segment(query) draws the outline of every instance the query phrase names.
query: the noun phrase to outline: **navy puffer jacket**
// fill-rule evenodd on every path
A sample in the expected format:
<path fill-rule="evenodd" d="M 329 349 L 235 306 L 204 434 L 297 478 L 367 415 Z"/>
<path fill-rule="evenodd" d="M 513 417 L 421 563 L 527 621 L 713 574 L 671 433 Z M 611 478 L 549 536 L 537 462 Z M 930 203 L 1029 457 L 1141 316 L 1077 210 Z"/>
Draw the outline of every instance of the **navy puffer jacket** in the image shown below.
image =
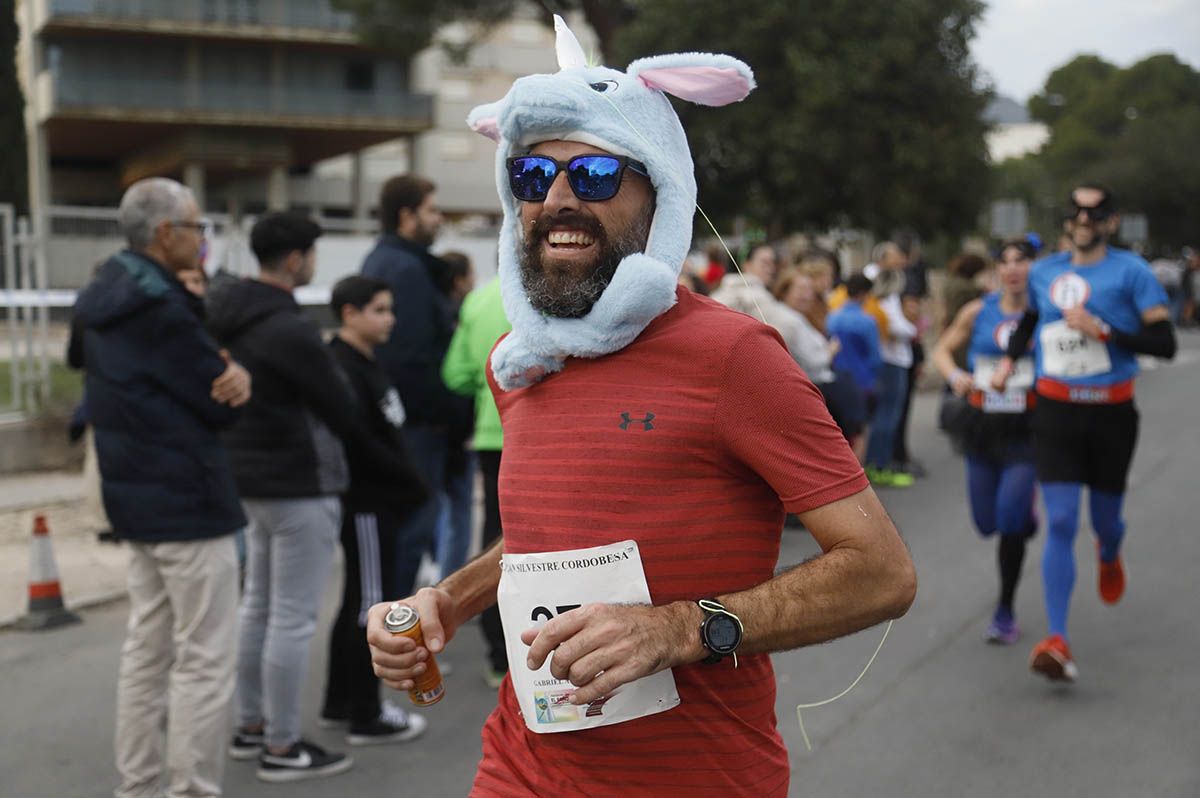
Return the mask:
<path fill-rule="evenodd" d="M 227 369 L 215 343 L 202 324 L 202 306 L 174 277 L 152 259 L 127 250 L 109 259 L 79 296 L 74 309 L 76 321 L 82 329 L 88 410 L 94 427 L 105 508 L 117 537 L 149 543 L 196 540 L 228 534 L 245 525 L 229 461 L 217 433 L 234 422 L 239 412 L 210 399 L 212 381 Z"/>

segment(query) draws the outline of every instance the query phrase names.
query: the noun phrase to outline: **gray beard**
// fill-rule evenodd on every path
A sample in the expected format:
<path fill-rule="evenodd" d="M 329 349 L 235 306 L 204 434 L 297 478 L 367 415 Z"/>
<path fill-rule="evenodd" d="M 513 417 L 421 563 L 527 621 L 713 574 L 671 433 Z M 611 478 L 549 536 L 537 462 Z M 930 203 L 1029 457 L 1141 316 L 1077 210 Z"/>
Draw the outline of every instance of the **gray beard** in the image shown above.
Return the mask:
<path fill-rule="evenodd" d="M 520 275 L 526 295 L 533 308 L 546 315 L 561 318 L 580 318 L 587 315 L 607 288 L 622 260 L 629 255 L 644 251 L 652 218 L 644 215 L 638 217 L 622 235 L 610 240 L 602 230 L 598 236 L 599 250 L 592 269 L 583 278 L 563 277 L 550 278 L 542 261 L 541 236 L 528 234 L 519 252 Z"/>

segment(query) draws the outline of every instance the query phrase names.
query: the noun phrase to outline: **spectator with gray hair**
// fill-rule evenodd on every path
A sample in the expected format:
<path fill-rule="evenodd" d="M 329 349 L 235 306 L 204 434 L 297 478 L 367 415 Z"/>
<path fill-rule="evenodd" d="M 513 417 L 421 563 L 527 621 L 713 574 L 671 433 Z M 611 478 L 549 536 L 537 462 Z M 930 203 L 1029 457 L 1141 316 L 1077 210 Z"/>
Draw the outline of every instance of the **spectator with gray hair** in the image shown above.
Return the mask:
<path fill-rule="evenodd" d="M 80 294 L 74 309 L 82 337 L 89 414 L 94 427 L 105 508 L 116 536 L 128 542 L 130 611 L 127 636 L 122 650 L 117 694 L 116 765 L 122 779 L 115 795 L 219 796 L 224 766 L 224 737 L 234 689 L 234 675 L 238 568 L 233 533 L 245 525 L 232 472 L 217 432 L 233 423 L 250 396 L 250 375 L 221 351 L 203 327 L 201 301 L 189 293 L 175 275 L 198 264 L 206 224 L 190 191 L 172 179 L 152 178 L 131 185 L 120 204 L 120 222 L 130 247 L 107 260 Z"/>

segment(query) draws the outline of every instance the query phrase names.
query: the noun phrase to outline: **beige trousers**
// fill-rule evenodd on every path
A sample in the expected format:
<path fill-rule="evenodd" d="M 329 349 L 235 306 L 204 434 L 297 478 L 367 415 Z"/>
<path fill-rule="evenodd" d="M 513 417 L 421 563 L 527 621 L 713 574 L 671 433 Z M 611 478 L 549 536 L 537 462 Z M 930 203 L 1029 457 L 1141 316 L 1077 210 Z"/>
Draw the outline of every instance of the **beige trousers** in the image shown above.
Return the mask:
<path fill-rule="evenodd" d="M 128 577 L 130 612 L 126 639 L 122 649 L 118 685 L 115 754 L 122 785 L 115 791 L 116 798 L 205 797 L 220 796 L 235 679 L 238 566 L 233 535 L 190 542 L 148 544 L 130 543 L 131 558 Z"/>

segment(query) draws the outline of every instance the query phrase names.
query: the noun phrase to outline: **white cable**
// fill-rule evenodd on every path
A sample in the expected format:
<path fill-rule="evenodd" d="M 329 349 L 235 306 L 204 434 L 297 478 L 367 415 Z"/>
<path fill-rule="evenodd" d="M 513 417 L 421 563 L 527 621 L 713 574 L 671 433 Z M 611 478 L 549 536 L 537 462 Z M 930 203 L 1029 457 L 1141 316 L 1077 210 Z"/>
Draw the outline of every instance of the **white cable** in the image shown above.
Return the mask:
<path fill-rule="evenodd" d="M 804 726 L 800 710 L 815 708 L 832 703 L 843 697 L 856 687 L 873 663 L 887 638 L 894 622 L 889 619 L 884 633 L 876 649 L 859 675 L 845 690 L 833 697 L 819 702 L 797 705 L 797 717 L 800 730 L 805 744 L 808 751 L 812 752 L 812 747 Z"/>

